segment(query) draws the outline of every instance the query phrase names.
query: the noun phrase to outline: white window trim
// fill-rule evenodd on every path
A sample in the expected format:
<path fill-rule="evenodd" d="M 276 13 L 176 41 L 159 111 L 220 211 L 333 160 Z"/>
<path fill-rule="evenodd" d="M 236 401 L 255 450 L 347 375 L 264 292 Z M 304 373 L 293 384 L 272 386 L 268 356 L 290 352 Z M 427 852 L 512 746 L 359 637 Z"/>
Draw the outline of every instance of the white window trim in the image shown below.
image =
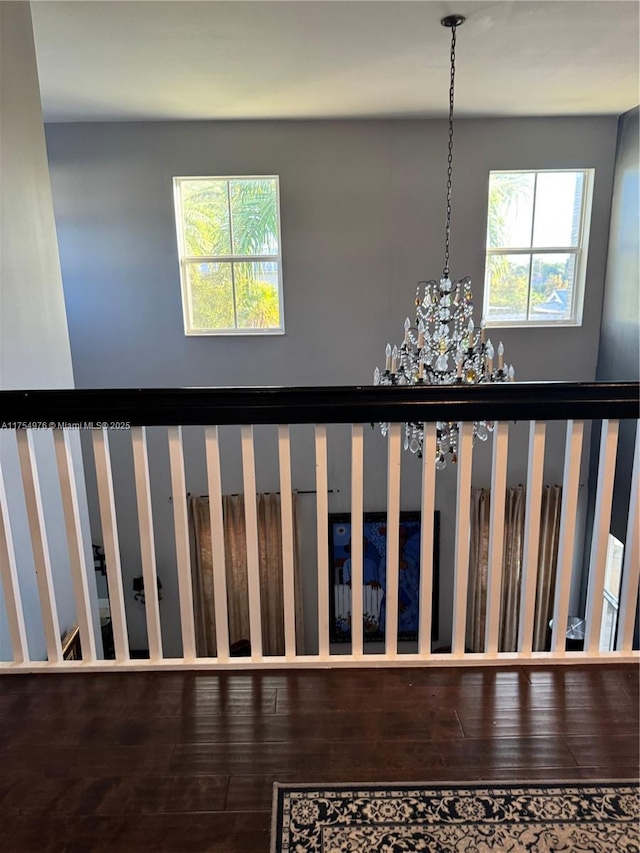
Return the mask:
<path fill-rule="evenodd" d="M 280 207 L 280 190 L 279 175 L 261 175 L 203 176 L 188 175 L 173 177 L 174 202 L 183 314 L 183 320 L 185 336 L 190 337 L 225 336 L 277 336 L 285 334 L 282 257 L 282 237 Z M 276 180 L 276 193 L 279 254 L 271 255 L 259 255 L 192 256 L 186 254 L 184 236 L 181 181 L 222 180 L 229 182 L 235 180 Z M 191 295 L 186 272 L 188 263 L 215 263 L 235 262 L 276 262 L 278 266 L 278 291 L 280 326 L 272 328 L 246 328 L 195 330 L 188 328 L 193 315 Z M 230 215 L 230 228 L 232 233 L 232 220 Z"/>
<path fill-rule="evenodd" d="M 557 169 L 527 169 L 491 170 L 489 177 L 489 186 L 492 174 L 535 174 L 581 172 L 585 175 L 581 211 L 581 228 L 577 247 L 485 247 L 485 264 L 482 321 L 487 328 L 553 328 L 578 327 L 582 326 L 584 303 L 592 206 L 595 168 L 568 167 Z M 487 286 L 487 260 L 490 255 L 497 254 L 560 254 L 558 253 L 573 254 L 577 256 L 574 285 L 573 313 L 571 317 L 559 321 L 515 320 L 491 320 L 487 318 L 489 290 Z"/>

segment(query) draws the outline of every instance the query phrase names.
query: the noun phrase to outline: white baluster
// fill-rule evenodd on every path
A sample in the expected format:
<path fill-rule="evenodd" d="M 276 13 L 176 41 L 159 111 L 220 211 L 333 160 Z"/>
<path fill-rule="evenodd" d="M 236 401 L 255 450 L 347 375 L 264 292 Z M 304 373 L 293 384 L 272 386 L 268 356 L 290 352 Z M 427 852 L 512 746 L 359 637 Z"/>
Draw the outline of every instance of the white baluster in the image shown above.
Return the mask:
<path fill-rule="evenodd" d="M 362 424 L 353 424 L 351 438 L 351 596 L 351 609 L 352 653 L 354 657 L 361 657 L 363 653 L 363 589 L 364 579 L 363 570 L 364 552 L 363 505 L 364 469 L 364 436 Z"/>
<path fill-rule="evenodd" d="M 401 464 L 402 424 L 392 423 L 389 430 L 388 451 L 387 499 L 387 535 L 386 558 L 385 613 L 385 658 L 396 658 L 398 650 L 398 615 L 399 593 L 399 550 L 400 546 L 399 531 Z"/>
<path fill-rule="evenodd" d="M 520 654 L 530 656 L 533 644 L 533 627 L 534 623 L 539 553 L 539 544 L 544 466 L 546 423 L 533 420 L 530 425 L 525 513 L 524 548 L 521 581 L 521 589 L 518 650 Z"/>
<path fill-rule="evenodd" d="M 568 420 L 567 427 L 559 541 L 551 648 L 555 656 L 563 656 L 565 651 L 570 592 L 576 533 L 576 524 L 580 469 L 584 428 L 584 422 Z"/>
<path fill-rule="evenodd" d="M 618 625 L 616 647 L 617 651 L 630 652 L 632 647 L 637 608 L 640 577 L 640 430 L 637 426 L 635 449 L 631 485 L 628 520 L 624 552 L 618 616 Z"/>
<path fill-rule="evenodd" d="M 86 558 L 86 545 L 83 535 L 78 500 L 77 485 L 73 463 L 72 448 L 70 442 L 71 437 L 68 431 L 63 429 L 54 429 L 53 434 L 60 484 L 65 527 L 69 553 L 71 574 L 74 592 L 82 655 L 82 661 L 89 662 L 96 660 L 96 647 L 88 585 L 89 567 Z M 94 572 L 93 564 L 90 568 Z"/>
<path fill-rule="evenodd" d="M 17 663 L 28 662 L 29 656 L 23 609 L 20 590 L 5 486 L 3 473 L 0 466 L 0 576 L 2 583 L 13 656 L 13 661 Z"/>
<path fill-rule="evenodd" d="M 113 631 L 115 655 L 118 662 L 127 662 L 130 657 L 128 641 L 118 532 L 108 435 L 107 428 L 92 431 L 92 438 L 103 540 L 111 622 Z"/>
<path fill-rule="evenodd" d="M 261 660 L 263 655 L 261 606 L 259 555 L 257 516 L 257 504 L 253 430 L 253 426 L 244 424 L 241 429 L 244 498 L 247 556 L 247 570 L 250 626 L 251 640 L 251 656 L 253 660 Z"/>
<path fill-rule="evenodd" d="M 506 485 L 508 453 L 508 422 L 502 421 L 495 424 L 493 436 L 493 444 L 489 533 L 487 592 L 487 609 L 485 639 L 485 654 L 493 658 L 498 651 L 502 585 L 503 579 L 503 555 Z"/>
<path fill-rule="evenodd" d="M 422 474 L 421 523 L 420 607 L 418 647 L 419 654 L 423 657 L 428 657 L 431 653 L 432 614 L 434 605 L 433 596 L 433 562 L 434 540 L 436 470 L 435 466 L 436 448 L 436 423 L 425 423 L 424 428 Z M 439 602 L 435 602 L 436 608 Z"/>
<path fill-rule="evenodd" d="M 190 547 L 189 538 L 187 508 L 187 499 L 182 436 L 182 427 L 172 425 L 168 430 L 168 442 L 170 459 L 172 499 L 176 545 L 176 549 L 183 655 L 186 660 L 196 658 L 196 651 Z"/>
<path fill-rule="evenodd" d="M 224 530 L 218 426 L 205 427 L 205 441 L 208 479 L 212 563 L 216 630 L 216 644 L 218 661 L 225 662 L 229 660 L 229 632 L 224 535 Z"/>
<path fill-rule="evenodd" d="M 279 471 L 281 499 L 281 518 L 283 565 L 283 592 L 285 647 L 285 655 L 288 660 L 294 659 L 296 655 L 296 606 L 294 568 L 294 535 L 292 491 L 290 436 L 290 430 L 288 425 L 278 425 L 278 434 Z"/>
<path fill-rule="evenodd" d="M 32 548 L 42 615 L 42 620 L 49 663 L 59 663 L 62 659 L 61 638 L 53 582 L 51 562 L 44 520 L 44 515 L 32 431 L 20 429 L 16 434 Z"/>
<path fill-rule="evenodd" d="M 318 618 L 319 660 L 330 660 L 329 631 L 329 567 L 328 544 L 328 487 L 327 464 L 327 435 L 326 424 L 316 424 L 315 431 L 316 487 L 318 583 Z"/>
<path fill-rule="evenodd" d="M 596 492 L 596 498 L 588 580 L 586 612 L 585 616 L 586 630 L 584 650 L 592 654 L 598 654 L 602 619 L 607 549 L 611 518 L 619 427 L 618 420 L 603 420 L 602 425 Z"/>
<path fill-rule="evenodd" d="M 469 568 L 471 489 L 473 439 L 473 423 L 463 423 L 460 431 L 457 478 L 457 502 L 454 567 L 454 604 L 452 634 L 452 654 L 459 656 L 465 653 L 466 620 Z"/>
<path fill-rule="evenodd" d="M 144 586 L 145 608 L 150 659 L 155 660 L 163 657 L 158 592 L 154 534 L 153 527 L 151 493 L 149 475 L 146 427 L 133 427 L 131 431 L 134 465 L 141 557 Z"/>

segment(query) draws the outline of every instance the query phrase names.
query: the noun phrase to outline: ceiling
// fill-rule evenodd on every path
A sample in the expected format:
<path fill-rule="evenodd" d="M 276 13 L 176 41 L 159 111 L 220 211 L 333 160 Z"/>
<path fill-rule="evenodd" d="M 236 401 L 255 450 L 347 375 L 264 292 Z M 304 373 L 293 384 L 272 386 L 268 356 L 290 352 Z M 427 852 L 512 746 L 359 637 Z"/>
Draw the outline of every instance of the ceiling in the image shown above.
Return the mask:
<path fill-rule="evenodd" d="M 49 121 L 372 118 L 445 116 L 448 102 L 449 31 L 440 27 L 440 18 L 455 11 L 468 17 L 458 32 L 456 115 L 481 116 L 620 114 L 638 103 L 639 75 L 638 41 L 639 5 L 635 0 L 574 0 L 442 2 L 435 0 L 269 0 L 224 2 L 83 0 L 32 2 L 37 55 L 45 120 Z"/>

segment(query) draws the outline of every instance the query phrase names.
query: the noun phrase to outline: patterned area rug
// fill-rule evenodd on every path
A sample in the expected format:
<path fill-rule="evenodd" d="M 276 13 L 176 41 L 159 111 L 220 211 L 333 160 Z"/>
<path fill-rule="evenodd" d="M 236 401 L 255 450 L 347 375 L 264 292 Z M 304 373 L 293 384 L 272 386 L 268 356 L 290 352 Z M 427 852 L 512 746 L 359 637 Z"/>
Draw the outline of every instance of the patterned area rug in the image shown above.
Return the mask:
<path fill-rule="evenodd" d="M 418 851 L 426 853 L 593 853 L 637 853 L 640 849 L 640 795 L 638 786 L 627 783 L 540 784 L 533 786 L 505 784 L 490 785 L 344 785 L 315 787 L 275 784 L 271 853 L 404 853 Z"/>

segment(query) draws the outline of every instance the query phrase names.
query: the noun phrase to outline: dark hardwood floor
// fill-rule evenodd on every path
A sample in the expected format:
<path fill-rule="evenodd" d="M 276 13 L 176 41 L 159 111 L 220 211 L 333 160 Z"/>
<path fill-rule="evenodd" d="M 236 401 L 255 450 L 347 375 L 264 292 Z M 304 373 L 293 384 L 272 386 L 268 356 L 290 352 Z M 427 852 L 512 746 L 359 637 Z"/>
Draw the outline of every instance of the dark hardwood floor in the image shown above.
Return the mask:
<path fill-rule="evenodd" d="M 462 781 L 638 779 L 639 669 L 633 666 L 486 669 L 410 669 L 267 672 L 260 674 L 159 673 L 13 675 L 0 677 L 0 852 L 83 853 L 107 850 L 111 853 L 198 853 L 268 853 L 272 782 Z"/>

